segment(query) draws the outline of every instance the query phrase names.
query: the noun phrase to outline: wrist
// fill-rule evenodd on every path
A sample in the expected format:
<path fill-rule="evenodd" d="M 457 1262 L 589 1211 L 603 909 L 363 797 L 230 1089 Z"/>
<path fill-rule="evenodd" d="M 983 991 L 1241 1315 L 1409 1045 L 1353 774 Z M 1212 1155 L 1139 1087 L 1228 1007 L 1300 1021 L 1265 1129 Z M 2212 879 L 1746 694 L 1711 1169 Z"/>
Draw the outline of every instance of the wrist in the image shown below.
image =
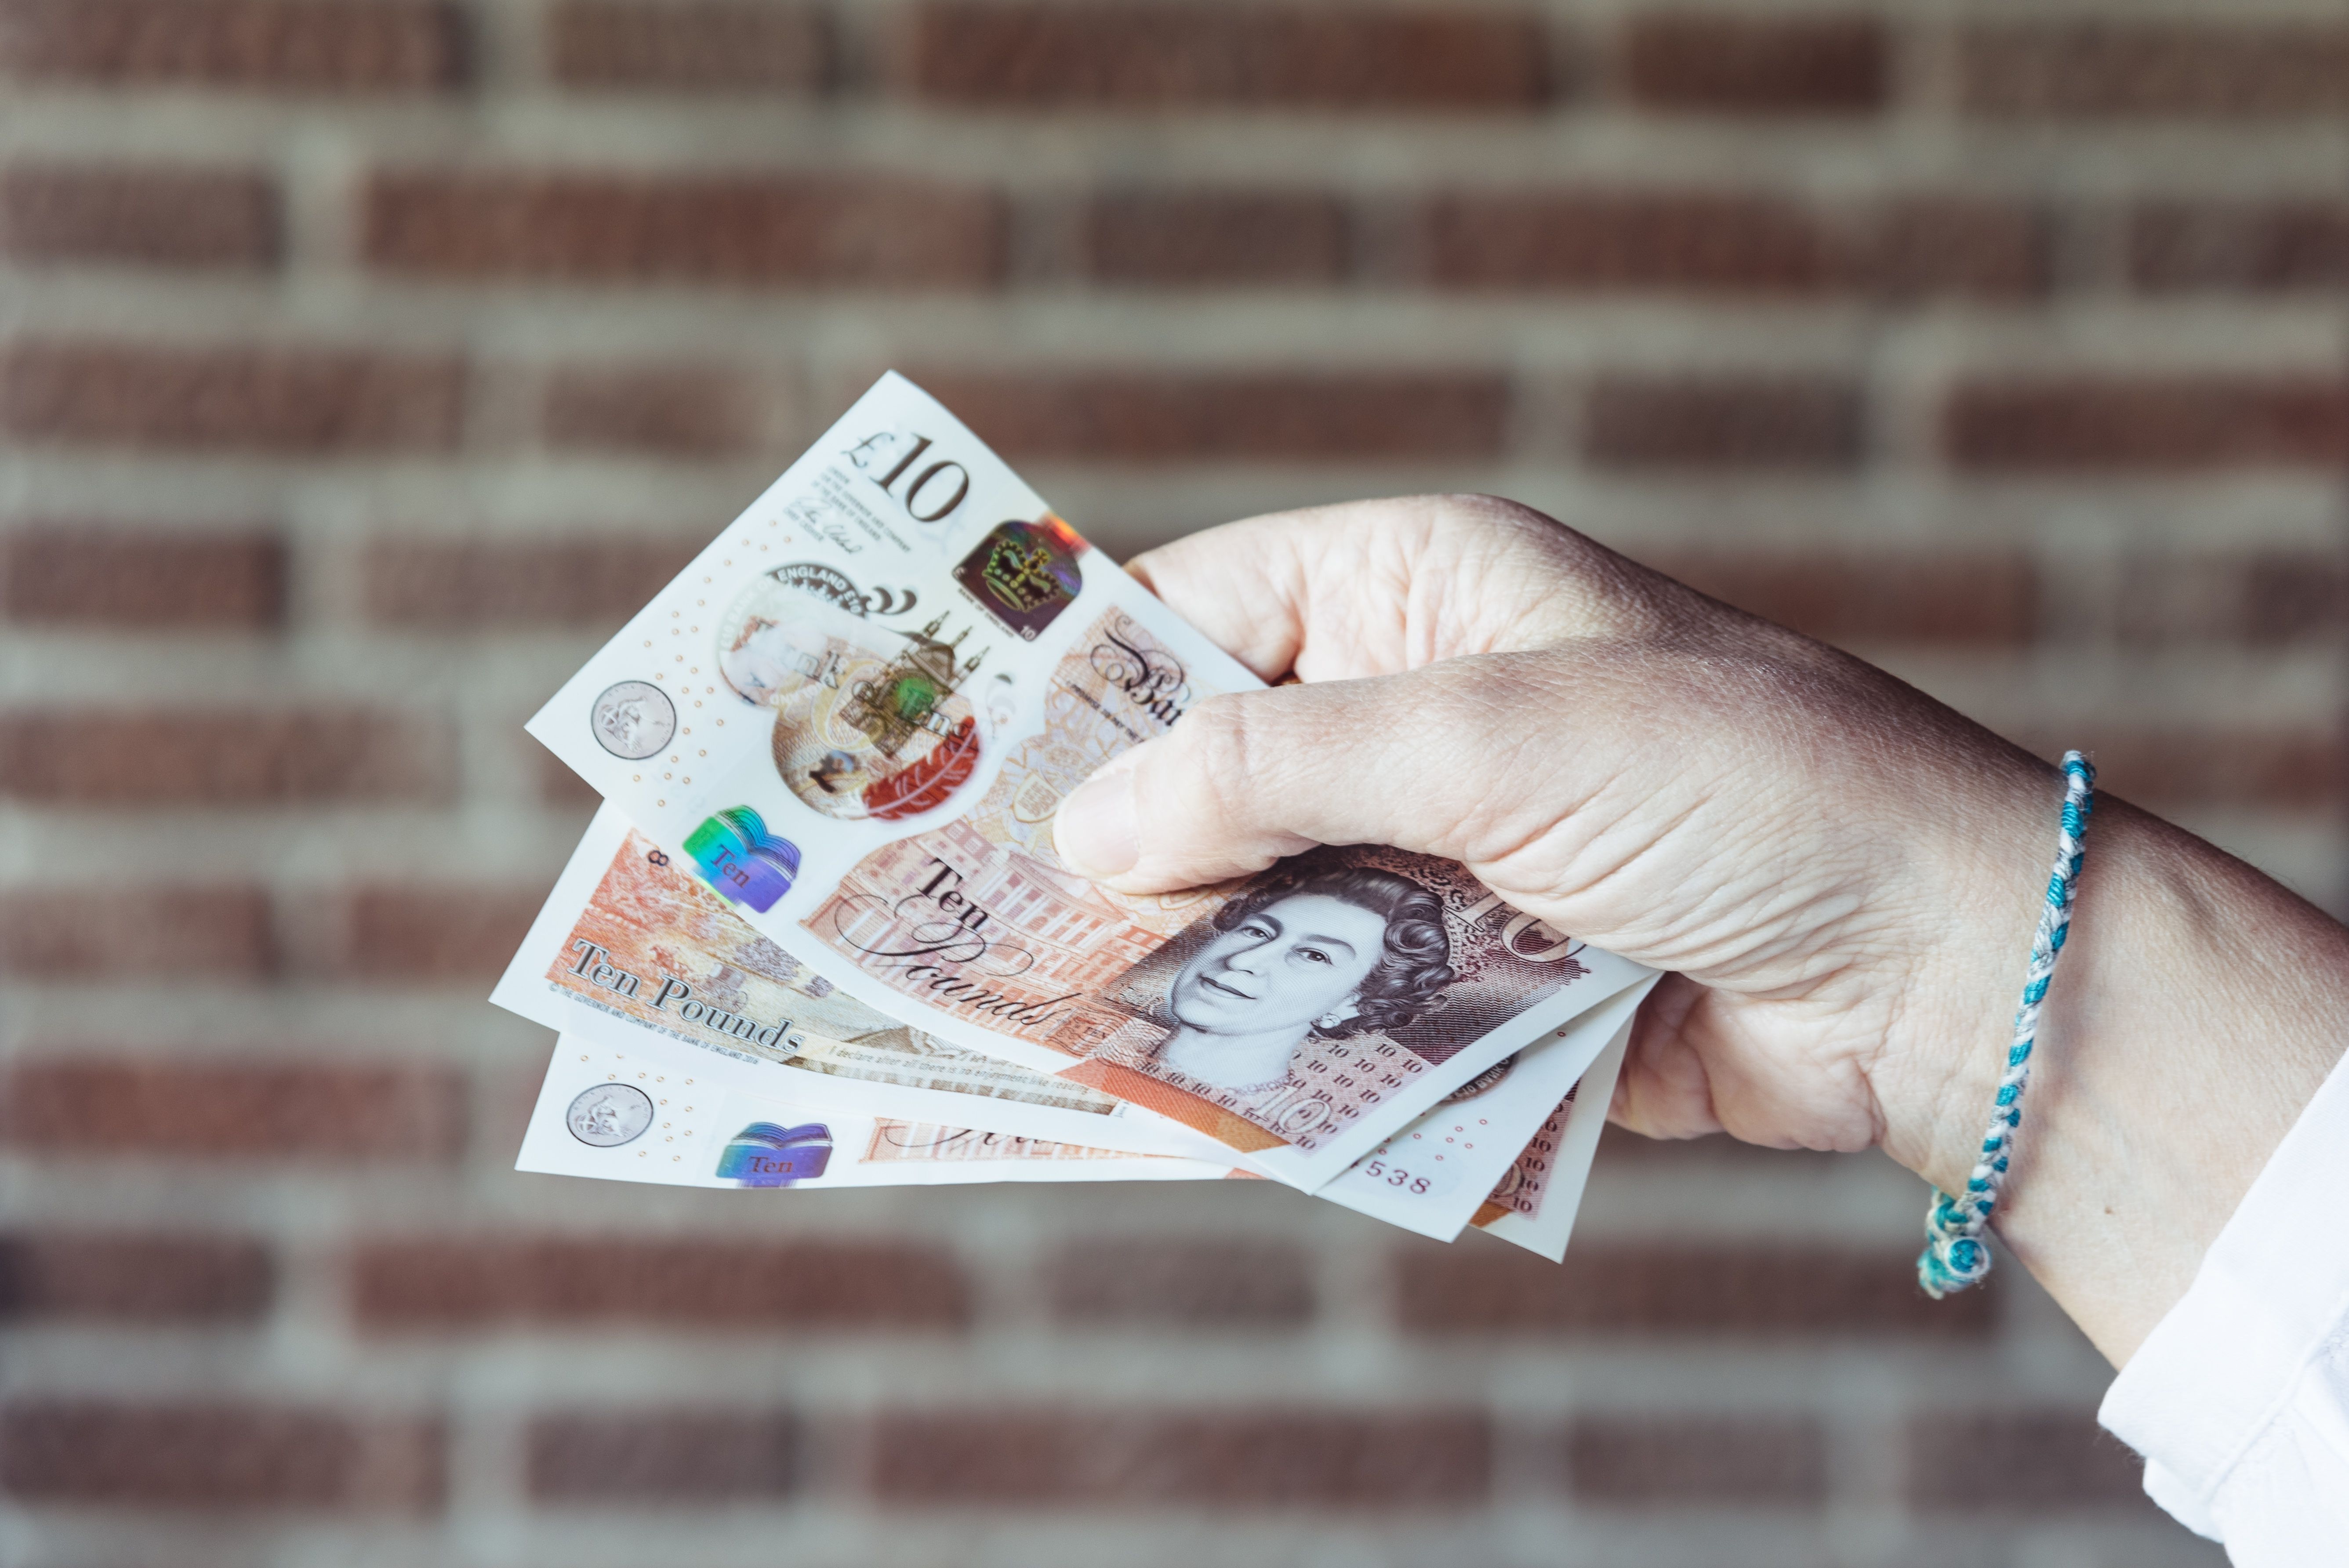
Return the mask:
<path fill-rule="evenodd" d="M 1926 930 L 1910 949 L 1898 1016 L 1870 1078 L 1883 1128 L 1879 1144 L 1891 1158 L 1944 1191 L 1958 1191 L 1976 1164 L 2006 1058 L 2035 926 L 2044 903 L 2063 792 L 2062 775 L 2044 764 L 2010 750 L 1994 767 L 1978 769 L 1967 788 L 1933 790 L 1931 824 L 1919 832 L 1920 863 L 1913 871 Z"/>
<path fill-rule="evenodd" d="M 2349 1010 L 2349 933 L 2279 886 L 2200 841 L 2119 801 L 2099 797 L 2068 937 L 2042 1014 L 2033 1078 L 1992 1229 L 2116 1364 L 2122 1362 L 2190 1284 L 2204 1252 L 2337 1058 Z M 1985 962 L 1944 951 L 1935 995 L 1940 1041 L 1918 1043 L 1909 1074 L 1889 1076 L 1885 1088 L 1887 1151 L 1945 1191 L 1958 1191 L 1981 1151 L 2024 975 L 2028 934 L 2023 906 L 2042 896 L 2055 831 L 2052 797 L 2044 795 L 2032 824 L 2016 837 L 2040 865 L 2001 919 L 1981 909 L 1965 923 Z"/>

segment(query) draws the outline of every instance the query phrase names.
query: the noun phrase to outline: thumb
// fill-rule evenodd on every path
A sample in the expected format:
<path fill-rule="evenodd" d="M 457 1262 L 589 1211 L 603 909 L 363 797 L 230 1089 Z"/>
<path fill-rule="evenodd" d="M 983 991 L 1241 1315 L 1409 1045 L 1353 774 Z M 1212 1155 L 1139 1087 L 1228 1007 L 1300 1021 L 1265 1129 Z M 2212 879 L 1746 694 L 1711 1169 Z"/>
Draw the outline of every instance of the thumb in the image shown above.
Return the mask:
<path fill-rule="evenodd" d="M 1168 734 L 1116 757 L 1061 804 L 1054 826 L 1054 843 L 1068 868 L 1126 893 L 1163 892 L 1247 875 L 1315 844 L 1379 843 L 1467 861 L 1477 842 L 1508 841 L 1487 833 L 1489 807 L 1461 797 L 1521 793 L 1464 788 L 1481 771 L 1463 769 L 1462 758 L 1494 758 L 1490 739 L 1476 733 L 1496 703 L 1495 672 L 1466 668 L 1510 663 L 1512 655 L 1452 660 L 1404 674 L 1219 696 L 1194 706 Z"/>

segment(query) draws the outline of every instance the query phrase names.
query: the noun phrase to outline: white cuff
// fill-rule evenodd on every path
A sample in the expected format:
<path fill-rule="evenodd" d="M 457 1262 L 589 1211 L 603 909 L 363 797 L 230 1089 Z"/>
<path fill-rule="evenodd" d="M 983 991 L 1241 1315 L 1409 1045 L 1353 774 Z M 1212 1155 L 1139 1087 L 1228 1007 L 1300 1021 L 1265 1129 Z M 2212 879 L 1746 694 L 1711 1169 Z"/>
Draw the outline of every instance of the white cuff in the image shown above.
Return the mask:
<path fill-rule="evenodd" d="M 2343 1563 L 2349 1534 L 2349 1058 L 2344 1058 L 2277 1149 L 2206 1255 L 2188 1293 L 2163 1318 L 2109 1388 L 2099 1413 L 2100 1423 L 2147 1458 L 2146 1488 L 2151 1498 L 2189 1528 L 2225 1543 L 2240 1568 L 2287 1568 Z"/>

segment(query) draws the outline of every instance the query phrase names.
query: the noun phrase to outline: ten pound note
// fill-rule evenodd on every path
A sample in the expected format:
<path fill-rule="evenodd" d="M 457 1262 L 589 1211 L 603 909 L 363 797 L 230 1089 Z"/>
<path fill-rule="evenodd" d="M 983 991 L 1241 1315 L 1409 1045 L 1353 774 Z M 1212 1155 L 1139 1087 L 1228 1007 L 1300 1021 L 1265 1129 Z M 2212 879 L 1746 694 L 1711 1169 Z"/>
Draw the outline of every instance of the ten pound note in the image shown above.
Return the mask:
<path fill-rule="evenodd" d="M 1224 1145 L 1100 1091 L 947 1045 L 845 996 L 744 923 L 708 882 L 681 870 L 608 804 L 597 813 L 494 992 L 492 1001 L 563 1033 L 519 1164 L 533 1171 L 705 1186 L 864 1185 L 874 1181 L 1178 1180 L 1236 1175 Z M 1561 1252 L 1631 1015 L 1649 986 L 1644 980 L 1471 1080 L 1322 1188 L 1319 1197 L 1445 1241 L 1472 1222 L 1553 1257 Z M 946 1129 L 907 1147 L 874 1141 L 856 1163 L 814 1169 L 866 1128 Z M 1587 1072 L 1580 1067 L 1594 1038 L 1612 1045 Z M 872 1161 L 907 1167 L 882 1176 Z"/>
<path fill-rule="evenodd" d="M 849 1104 L 791 1083 L 750 1087 L 709 1070 L 711 1058 L 645 1048 L 617 1049 L 567 1031 L 560 1037 L 517 1163 L 524 1171 L 722 1189 L 761 1189 L 1051 1181 L 1223 1180 L 1235 1174 L 1228 1163 L 1062 1142 L 954 1123 L 926 1122 Z"/>
<path fill-rule="evenodd" d="M 878 1012 L 836 988 L 741 920 L 736 907 L 632 828 L 608 803 L 596 815 L 491 999 L 543 1025 L 626 1051 L 648 1051 L 667 1042 L 709 1056 L 701 1076 L 761 1093 L 879 1115 L 975 1126 L 1019 1137 L 1231 1161 L 1222 1146 L 1188 1129 L 1133 1109 L 1104 1092 L 956 1047 Z"/>
<path fill-rule="evenodd" d="M 1058 802 L 1111 756 L 1165 732 L 1199 699 L 1262 685 L 1077 536 L 944 408 L 895 375 L 886 377 L 534 716 L 529 730 L 596 787 L 679 867 L 689 867 L 805 976 L 934 1040 L 1140 1108 L 1206 1137 L 1223 1160 L 1314 1191 L 1490 1069 L 1643 981 L 1647 973 L 1509 908 L 1457 864 L 1375 846 L 1319 849 L 1234 884 L 1141 899 L 1109 892 L 1063 869 L 1050 839 Z M 1571 1083 L 1614 1036 L 1577 1028 L 1555 1072 Z"/>

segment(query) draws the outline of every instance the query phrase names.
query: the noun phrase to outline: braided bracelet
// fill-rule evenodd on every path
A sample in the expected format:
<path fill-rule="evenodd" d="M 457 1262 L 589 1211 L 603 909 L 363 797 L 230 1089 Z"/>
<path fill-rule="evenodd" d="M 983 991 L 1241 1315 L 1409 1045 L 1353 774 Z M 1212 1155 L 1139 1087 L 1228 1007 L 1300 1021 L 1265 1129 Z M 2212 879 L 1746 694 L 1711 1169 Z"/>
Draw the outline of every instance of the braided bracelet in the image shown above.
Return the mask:
<path fill-rule="evenodd" d="M 1920 1284 L 1935 1300 L 1973 1285 L 1991 1273 L 1992 1254 L 1983 1236 L 2011 1163 L 2042 1006 L 2069 929 L 2075 887 L 2083 859 L 2085 825 L 2092 810 L 2095 770 L 2079 751 L 2066 751 L 2061 765 L 2066 779 L 2057 853 L 2033 943 L 2031 960 L 1992 1118 L 1977 1162 L 1961 1195 L 1953 1197 L 1936 1189 L 1926 1223 L 1927 1245 L 1918 1260 Z"/>

